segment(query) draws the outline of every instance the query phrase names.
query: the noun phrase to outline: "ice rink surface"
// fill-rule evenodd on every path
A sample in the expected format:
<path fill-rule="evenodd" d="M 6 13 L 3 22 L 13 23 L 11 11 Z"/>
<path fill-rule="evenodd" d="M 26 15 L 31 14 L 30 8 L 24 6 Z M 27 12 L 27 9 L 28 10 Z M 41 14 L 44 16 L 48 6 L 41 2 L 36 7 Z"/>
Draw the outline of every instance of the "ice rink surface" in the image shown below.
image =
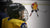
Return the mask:
<path fill-rule="evenodd" d="M 46 20 L 45 20 L 47 17 L 49 8 L 48 10 L 49 7 L 50 9 L 50 4 L 49 6 L 47 1 L 37 1 L 38 5 L 39 11 L 38 10 L 39 17 L 37 17 L 36 12 L 33 12 L 31 18 L 30 15 L 27 21 L 26 20 L 28 27 L 29 28 L 46 28 L 46 26 L 44 25 L 47 25 L 43 23 L 46 23 Z M 20 3 L 24 4 L 25 8 L 28 10 L 29 16 L 30 14 L 32 9 L 31 6 L 32 3 L 36 1 L 21 1 L 17 0 L 19 1 L 14 1 L 14 3 Z"/>

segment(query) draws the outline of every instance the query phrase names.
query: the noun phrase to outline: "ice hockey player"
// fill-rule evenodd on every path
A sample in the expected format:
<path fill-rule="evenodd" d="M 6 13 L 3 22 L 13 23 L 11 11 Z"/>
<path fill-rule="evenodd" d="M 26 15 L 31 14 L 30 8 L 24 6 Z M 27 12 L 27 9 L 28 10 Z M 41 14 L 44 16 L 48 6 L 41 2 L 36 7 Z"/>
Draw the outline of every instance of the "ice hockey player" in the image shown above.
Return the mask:
<path fill-rule="evenodd" d="M 34 4 L 33 2 L 31 6 L 32 10 L 30 16 L 31 16 L 34 11 L 37 13 L 37 17 L 38 15 L 39 17 L 38 12 L 39 11 L 37 2 L 34 2 Z"/>
<path fill-rule="evenodd" d="M 7 13 L 9 17 L 4 18 L 2 21 L 2 28 L 27 28 L 27 23 L 25 22 L 24 15 L 25 8 L 22 4 L 18 3 L 12 3 L 11 5 L 10 3 L 8 10 L 7 8 Z"/>

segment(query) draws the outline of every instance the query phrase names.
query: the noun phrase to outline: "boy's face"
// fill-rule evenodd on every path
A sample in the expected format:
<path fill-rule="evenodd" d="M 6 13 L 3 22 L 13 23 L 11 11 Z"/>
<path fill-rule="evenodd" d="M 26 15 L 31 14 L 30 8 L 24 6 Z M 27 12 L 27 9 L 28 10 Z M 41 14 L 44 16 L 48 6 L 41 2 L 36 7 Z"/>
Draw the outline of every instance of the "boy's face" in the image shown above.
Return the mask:
<path fill-rule="evenodd" d="M 27 20 L 28 18 L 28 11 L 27 10 L 23 10 L 22 12 L 21 10 L 21 16 L 18 18 L 21 19 Z"/>
<path fill-rule="evenodd" d="M 20 15 L 19 19 L 23 19 L 24 17 L 24 11 L 21 11 L 21 17 Z"/>
<path fill-rule="evenodd" d="M 24 11 L 22 11 L 22 18 L 24 18 Z"/>

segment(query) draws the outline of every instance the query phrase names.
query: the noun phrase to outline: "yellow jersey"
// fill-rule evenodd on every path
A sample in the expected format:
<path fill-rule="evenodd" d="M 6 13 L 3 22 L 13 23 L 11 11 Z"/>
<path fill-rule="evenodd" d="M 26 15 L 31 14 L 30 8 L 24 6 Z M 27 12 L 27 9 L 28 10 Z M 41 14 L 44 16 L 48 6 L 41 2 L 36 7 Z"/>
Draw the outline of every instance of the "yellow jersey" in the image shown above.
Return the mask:
<path fill-rule="evenodd" d="M 2 20 L 2 28 L 21 28 L 22 23 L 24 23 L 24 21 L 17 19 L 12 19 L 8 20 L 8 17 Z"/>
<path fill-rule="evenodd" d="M 37 10 L 37 4 L 33 3 L 32 6 L 33 6 L 33 10 Z"/>

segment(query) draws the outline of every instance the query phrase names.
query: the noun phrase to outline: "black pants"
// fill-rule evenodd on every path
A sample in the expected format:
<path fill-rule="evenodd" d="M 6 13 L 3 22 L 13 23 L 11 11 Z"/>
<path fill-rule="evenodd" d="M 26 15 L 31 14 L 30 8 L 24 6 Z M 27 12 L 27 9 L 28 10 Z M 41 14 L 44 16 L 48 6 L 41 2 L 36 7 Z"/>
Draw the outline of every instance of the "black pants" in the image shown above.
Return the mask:
<path fill-rule="evenodd" d="M 30 12 L 35 12 L 33 11 L 37 12 L 37 10 L 33 10 Z"/>
<path fill-rule="evenodd" d="M 36 12 L 40 10 L 38 8 L 37 10 L 33 10 L 30 12 L 34 12 L 35 11 Z"/>

